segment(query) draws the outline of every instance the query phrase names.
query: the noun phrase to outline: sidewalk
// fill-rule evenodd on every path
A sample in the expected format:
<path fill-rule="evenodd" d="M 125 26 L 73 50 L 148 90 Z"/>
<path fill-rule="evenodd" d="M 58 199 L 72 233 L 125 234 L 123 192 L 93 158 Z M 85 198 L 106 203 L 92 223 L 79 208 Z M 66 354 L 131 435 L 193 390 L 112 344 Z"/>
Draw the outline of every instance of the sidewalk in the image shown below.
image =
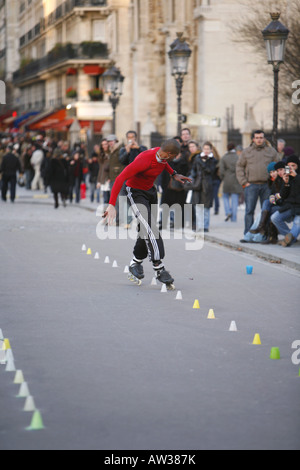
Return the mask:
<path fill-rule="evenodd" d="M 238 220 L 236 223 L 230 222 L 225 222 L 225 216 L 222 199 L 220 199 L 220 214 L 215 216 L 212 208 L 211 213 L 210 232 L 205 234 L 205 240 L 241 252 L 247 253 L 275 264 L 281 264 L 293 269 L 300 271 L 300 241 L 290 247 L 284 248 L 278 245 L 265 245 L 253 243 L 239 243 L 243 237 L 244 225 L 244 209 L 240 208 L 238 212 Z M 53 196 L 48 188 L 47 195 L 40 191 L 27 191 L 26 189 L 18 187 L 16 203 L 29 202 L 33 204 L 43 204 L 54 205 Z M 99 205 L 97 202 L 91 203 L 89 197 L 84 200 L 81 200 L 79 205 L 73 202 L 72 205 L 92 212 L 97 210 Z M 259 204 L 256 212 L 259 213 Z M 89 195 L 87 190 L 87 196 Z"/>

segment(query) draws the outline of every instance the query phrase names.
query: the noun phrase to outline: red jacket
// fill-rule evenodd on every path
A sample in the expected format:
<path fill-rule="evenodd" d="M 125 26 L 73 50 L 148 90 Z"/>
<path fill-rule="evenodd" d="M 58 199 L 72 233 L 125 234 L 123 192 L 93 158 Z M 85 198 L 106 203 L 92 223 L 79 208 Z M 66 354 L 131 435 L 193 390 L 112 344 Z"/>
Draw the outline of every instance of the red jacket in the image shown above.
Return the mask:
<path fill-rule="evenodd" d="M 153 149 L 147 150 L 138 155 L 134 161 L 124 169 L 120 175 L 116 179 L 113 187 L 111 191 L 110 204 L 115 205 L 119 193 L 125 181 L 127 186 L 136 189 L 144 190 L 146 191 L 152 188 L 157 177 L 166 169 L 171 176 L 174 172 L 174 171 L 167 162 L 158 162 L 156 157 L 159 147 Z"/>

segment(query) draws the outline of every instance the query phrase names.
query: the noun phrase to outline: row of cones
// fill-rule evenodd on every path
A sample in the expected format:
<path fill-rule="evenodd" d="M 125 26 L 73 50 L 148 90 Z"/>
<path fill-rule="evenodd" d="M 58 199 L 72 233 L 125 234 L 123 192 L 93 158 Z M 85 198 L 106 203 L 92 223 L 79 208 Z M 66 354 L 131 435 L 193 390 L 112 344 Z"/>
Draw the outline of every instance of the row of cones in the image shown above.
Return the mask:
<path fill-rule="evenodd" d="M 278 347 L 271 347 L 270 359 L 276 360 L 280 359 L 280 352 Z M 252 345 L 261 345 L 261 340 L 259 334 L 255 334 Z M 229 326 L 229 331 L 234 332 L 238 331 L 237 326 L 235 321 L 231 321 L 230 328 Z M 214 309 L 209 309 L 208 316 L 207 314 L 207 319 L 216 319 Z M 81 250 L 87 253 L 87 255 L 92 255 L 92 250 L 83 245 Z M 182 292 L 178 289 L 175 299 L 178 300 L 183 300 Z M 193 309 L 200 309 L 200 304 L 198 299 L 196 299 L 193 305 Z M 161 288 L 161 292 L 163 293 L 167 292 L 167 288 L 164 283 Z M 151 285 L 157 285 L 157 281 L 154 276 L 151 282 Z M 107 255 L 103 263 L 109 264 L 110 260 Z M 125 266 L 124 273 L 129 273 L 129 269 L 128 266 Z M 100 253 L 96 252 L 94 258 L 95 259 L 99 259 L 99 254 Z M 114 261 L 112 267 L 118 267 L 117 261 Z M 299 377 L 300 375 L 300 369 L 299 371 Z"/>
<path fill-rule="evenodd" d="M 13 383 L 20 386 L 19 393 L 15 396 L 18 398 L 25 398 L 25 403 L 22 411 L 33 413 L 30 425 L 25 430 L 39 430 L 44 429 L 44 425 L 40 411 L 36 408 L 35 404 L 34 399 L 30 394 L 28 385 L 24 378 L 23 370 L 16 370 L 15 365 L 14 358 L 10 343 L 10 339 L 4 338 L 1 328 L 0 331 L 0 364 L 4 365 L 6 364 L 5 372 L 15 372 L 15 375 Z"/>

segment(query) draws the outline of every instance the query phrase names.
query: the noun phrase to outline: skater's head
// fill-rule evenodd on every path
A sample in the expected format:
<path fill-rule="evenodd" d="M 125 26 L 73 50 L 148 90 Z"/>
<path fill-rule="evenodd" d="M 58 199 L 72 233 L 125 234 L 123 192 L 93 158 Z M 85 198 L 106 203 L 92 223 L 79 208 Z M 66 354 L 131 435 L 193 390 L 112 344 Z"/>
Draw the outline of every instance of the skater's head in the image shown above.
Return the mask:
<path fill-rule="evenodd" d="M 158 155 L 161 160 L 171 161 L 172 160 L 180 153 L 181 149 L 180 143 L 176 140 L 175 139 L 171 139 L 164 142 L 158 152 Z"/>

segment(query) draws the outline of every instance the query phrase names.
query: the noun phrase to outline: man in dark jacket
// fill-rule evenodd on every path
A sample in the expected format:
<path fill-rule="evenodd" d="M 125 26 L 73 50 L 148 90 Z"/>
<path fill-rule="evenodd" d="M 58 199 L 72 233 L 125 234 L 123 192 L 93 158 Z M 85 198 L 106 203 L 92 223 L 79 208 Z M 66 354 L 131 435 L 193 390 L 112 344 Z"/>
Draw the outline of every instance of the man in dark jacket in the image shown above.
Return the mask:
<path fill-rule="evenodd" d="M 17 172 L 21 173 L 21 165 L 19 160 L 17 156 L 13 152 L 13 146 L 9 145 L 7 148 L 7 152 L 4 156 L 1 164 L 0 173 L 2 173 L 2 199 L 5 203 L 7 199 L 6 197 L 7 195 L 8 186 L 10 186 L 10 194 L 11 202 L 14 202 L 16 194 Z"/>
<path fill-rule="evenodd" d="M 284 185 L 280 193 L 283 201 L 279 211 L 274 214 L 271 219 L 273 224 L 277 227 L 278 232 L 284 236 L 284 240 L 280 244 L 285 247 L 289 246 L 297 241 L 297 238 L 300 233 L 300 173 L 299 175 L 300 162 L 298 157 L 295 155 L 288 158 L 287 165 L 289 168 L 288 172 L 283 177 Z M 287 224 L 293 221 L 293 228 L 290 230 Z"/>
<path fill-rule="evenodd" d="M 139 154 L 148 149 L 147 148 L 147 147 L 138 144 L 137 141 L 137 133 L 131 130 L 126 133 L 126 137 L 127 141 L 126 145 L 120 149 L 119 158 L 121 164 L 125 166 L 126 166 L 132 163 Z"/>

